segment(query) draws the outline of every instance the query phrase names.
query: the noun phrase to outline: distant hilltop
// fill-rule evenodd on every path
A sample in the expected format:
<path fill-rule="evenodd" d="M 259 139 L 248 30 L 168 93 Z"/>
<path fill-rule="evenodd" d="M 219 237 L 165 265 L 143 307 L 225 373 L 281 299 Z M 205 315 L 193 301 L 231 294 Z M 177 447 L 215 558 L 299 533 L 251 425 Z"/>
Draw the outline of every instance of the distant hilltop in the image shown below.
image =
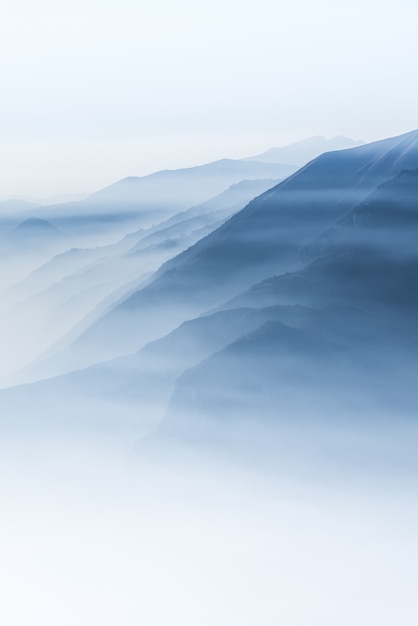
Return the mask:
<path fill-rule="evenodd" d="M 315 136 L 281 147 L 274 147 L 261 154 L 248 157 L 242 160 L 251 161 L 257 161 L 267 163 L 284 163 L 296 166 L 302 166 L 311 160 L 326 152 L 357 147 L 365 143 L 360 140 L 356 141 L 352 139 L 342 136 L 338 136 L 328 139 L 322 136 Z"/>

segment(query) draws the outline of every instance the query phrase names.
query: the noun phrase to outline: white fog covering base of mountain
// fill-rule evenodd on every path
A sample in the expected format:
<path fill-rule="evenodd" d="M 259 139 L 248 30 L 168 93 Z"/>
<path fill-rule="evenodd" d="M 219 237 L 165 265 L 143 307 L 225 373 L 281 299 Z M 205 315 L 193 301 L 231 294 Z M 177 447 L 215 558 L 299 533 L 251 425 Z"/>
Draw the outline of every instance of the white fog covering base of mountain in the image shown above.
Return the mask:
<path fill-rule="evenodd" d="M 418 130 L 408 134 L 368 144 L 340 137 L 328 140 L 318 137 L 241 160 L 226 159 L 201 166 L 124 179 L 82 200 L 44 205 L 13 200 L 0 203 L 0 320 L 1 535 L 0 544 L 1 622 L 9 626 L 113 626 L 162 625 L 371 626 L 416 625 L 418 432 L 416 380 L 418 345 Z"/>

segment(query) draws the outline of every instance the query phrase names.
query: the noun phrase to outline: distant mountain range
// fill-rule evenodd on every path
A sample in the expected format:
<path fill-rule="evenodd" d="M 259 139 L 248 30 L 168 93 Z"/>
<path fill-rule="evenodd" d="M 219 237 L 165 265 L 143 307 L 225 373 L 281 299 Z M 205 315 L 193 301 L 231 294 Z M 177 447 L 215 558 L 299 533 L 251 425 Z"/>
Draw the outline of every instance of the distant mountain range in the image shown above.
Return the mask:
<path fill-rule="evenodd" d="M 326 152 L 341 150 L 356 147 L 364 144 L 364 141 L 355 141 L 349 138 L 343 136 L 339 136 L 328 139 L 322 136 L 315 136 L 291 144 L 286 146 L 272 148 L 263 153 L 246 158 L 247 161 L 254 161 L 268 163 L 288 163 L 300 167 L 313 159 Z"/>
<path fill-rule="evenodd" d="M 78 236 L 80 242 L 86 242 L 90 236 L 106 232 L 125 234 L 134 227 L 147 227 L 190 207 L 204 202 L 226 190 L 230 186 L 245 180 L 269 179 L 280 180 L 295 172 L 298 168 L 325 151 L 351 147 L 360 143 L 343 137 L 328 139 L 321 137 L 314 137 L 280 148 L 274 148 L 263 154 L 241 160 L 224 159 L 196 167 L 161 171 L 142 177 L 129 177 L 91 195 L 75 194 L 60 197 L 39 203 L 14 200 L 0 202 L 0 222 L 7 215 L 15 213 L 17 219 L 26 219 L 34 217 L 50 221 L 63 230 Z"/>
<path fill-rule="evenodd" d="M 119 237 L 137 228 L 148 228 L 193 206 L 204 202 L 226 190 L 230 186 L 244 180 L 269 179 L 280 180 L 297 170 L 295 165 L 237 161 L 225 159 L 197 167 L 174 170 L 167 170 L 141 177 L 130 177 L 117 182 L 81 201 L 48 205 L 22 211 L 21 218 L 35 217 L 48 220 L 64 231 L 77 237 L 82 246 L 94 237 L 96 242 L 106 241 L 108 233 Z"/>
<path fill-rule="evenodd" d="M 63 371 L 63 375 L 0 393 L 0 404 L 15 416 L 22 415 L 27 398 L 35 398 L 45 419 L 54 419 L 47 407 L 52 398 L 71 397 L 68 414 L 77 406 L 78 419 L 102 416 L 107 424 L 120 419 L 128 429 L 136 429 L 139 419 L 145 431 L 163 419 L 165 433 L 174 425 L 196 422 L 254 418 L 269 420 L 305 419 L 307 414 L 323 419 L 363 419 L 367 416 L 415 415 L 417 408 L 414 377 L 417 365 L 418 259 L 416 236 L 418 221 L 418 130 L 401 136 L 321 155 L 278 184 L 264 191 L 262 182 L 240 183 L 209 202 L 182 212 L 146 233 L 133 233 L 119 244 L 128 256 L 147 255 L 156 247 L 167 251 L 167 259 L 138 284 L 111 299 L 83 324 L 41 359 L 34 371 L 46 378 Z M 185 235 L 191 243 L 178 254 L 170 255 L 170 241 Z M 103 266 L 109 274 L 116 261 L 108 249 L 103 256 L 113 260 Z M 260 190 L 260 194 L 235 213 L 238 204 Z M 90 271 L 82 283 L 88 288 Z M 225 209 L 231 201 L 231 214 Z"/>
<path fill-rule="evenodd" d="M 203 313 L 207 308 L 216 306 L 269 275 L 302 268 L 308 248 L 312 248 L 318 238 L 343 216 L 352 210 L 380 185 L 406 168 L 418 168 L 418 138 L 416 132 L 401 137 L 342 151 L 322 155 L 282 183 L 258 197 L 217 230 L 162 266 L 149 283 L 117 306 L 86 332 L 77 342 L 84 354 L 93 354 L 93 347 L 100 346 L 99 354 L 102 359 L 120 355 L 139 347 L 149 338 L 170 330 L 188 316 Z M 161 313 L 169 309 L 169 317 Z"/>

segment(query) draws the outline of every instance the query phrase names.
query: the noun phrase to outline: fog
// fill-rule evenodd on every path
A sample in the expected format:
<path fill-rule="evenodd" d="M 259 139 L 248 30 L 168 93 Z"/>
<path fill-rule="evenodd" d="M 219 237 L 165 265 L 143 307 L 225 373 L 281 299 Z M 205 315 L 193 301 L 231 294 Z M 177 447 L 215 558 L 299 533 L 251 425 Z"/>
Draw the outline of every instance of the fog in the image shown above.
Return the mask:
<path fill-rule="evenodd" d="M 417 554 L 416 528 L 418 511 L 411 487 L 417 470 L 380 472 L 378 479 L 370 470 L 358 470 L 352 462 L 336 460 L 330 465 L 309 453 L 295 470 L 280 461 L 267 463 L 218 450 L 165 447 L 162 453 L 138 446 L 133 450 L 114 449 L 108 440 L 99 445 L 80 439 L 76 445 L 36 438 L 30 441 L 3 440 L 1 454 L 1 551 L 2 621 L 12 626 L 52 626 L 56 624 L 88 626 L 96 622 L 105 626 L 146 624 L 212 624 L 245 626 L 257 623 L 291 626 L 371 625 L 414 624 L 416 604 Z"/>

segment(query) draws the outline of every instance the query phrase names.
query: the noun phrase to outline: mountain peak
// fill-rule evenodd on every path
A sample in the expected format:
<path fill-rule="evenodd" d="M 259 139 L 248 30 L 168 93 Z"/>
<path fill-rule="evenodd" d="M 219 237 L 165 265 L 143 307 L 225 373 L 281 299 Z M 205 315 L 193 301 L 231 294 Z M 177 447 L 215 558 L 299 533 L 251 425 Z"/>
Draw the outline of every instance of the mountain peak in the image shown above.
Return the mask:
<path fill-rule="evenodd" d="M 35 217 L 32 217 L 25 220 L 16 226 L 14 230 L 16 231 L 18 230 L 22 231 L 23 230 L 33 229 L 44 230 L 53 230 L 57 231 L 58 229 L 52 224 L 47 220 Z"/>
<path fill-rule="evenodd" d="M 44 219 L 34 217 L 30 217 L 17 225 L 13 229 L 7 236 L 9 238 L 16 239 L 29 237 L 31 238 L 58 237 L 64 236 L 63 232 L 50 222 Z"/>
<path fill-rule="evenodd" d="M 348 149 L 363 145 L 364 141 L 356 141 L 342 135 L 327 139 L 321 135 L 310 137 L 282 147 L 274 147 L 261 154 L 246 158 L 245 160 L 249 160 L 270 163 L 288 163 L 297 166 L 301 166 L 325 152 Z"/>

